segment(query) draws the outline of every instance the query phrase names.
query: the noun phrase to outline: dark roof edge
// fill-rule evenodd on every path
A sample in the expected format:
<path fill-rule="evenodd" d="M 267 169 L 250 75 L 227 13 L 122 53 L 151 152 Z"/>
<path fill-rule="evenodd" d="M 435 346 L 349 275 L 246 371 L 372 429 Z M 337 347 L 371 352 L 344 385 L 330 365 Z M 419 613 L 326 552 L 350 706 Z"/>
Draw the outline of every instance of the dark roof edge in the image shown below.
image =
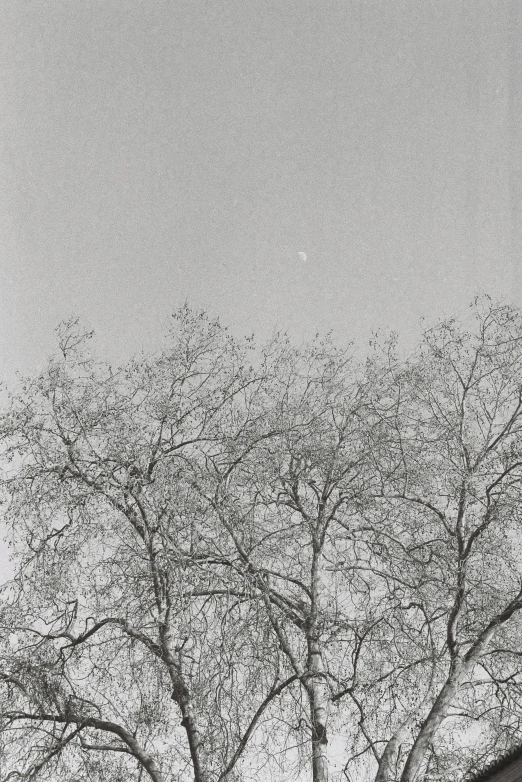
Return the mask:
<path fill-rule="evenodd" d="M 467 778 L 467 782 L 489 782 L 491 774 L 497 773 L 505 768 L 515 761 L 522 757 L 522 745 L 519 745 L 497 760 L 492 762 L 488 766 L 475 776 Z"/>

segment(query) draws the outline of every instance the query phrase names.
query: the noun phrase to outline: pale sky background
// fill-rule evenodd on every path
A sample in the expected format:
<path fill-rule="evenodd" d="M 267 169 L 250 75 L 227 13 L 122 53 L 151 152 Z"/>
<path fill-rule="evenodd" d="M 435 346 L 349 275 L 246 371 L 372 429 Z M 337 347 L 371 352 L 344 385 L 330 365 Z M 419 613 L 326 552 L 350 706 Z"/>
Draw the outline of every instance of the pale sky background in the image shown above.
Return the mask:
<path fill-rule="evenodd" d="M 300 338 L 332 328 L 339 337 L 364 342 L 373 328 L 396 329 L 409 341 L 418 333 L 421 315 L 431 319 L 464 310 L 478 289 L 521 304 L 522 37 L 521 0 L 0 0 L 0 376 L 11 386 L 16 372 L 35 373 L 52 350 L 54 326 L 74 312 L 98 332 L 100 353 L 114 361 L 158 342 L 171 311 L 186 300 L 217 315 L 237 333 L 254 332 L 264 338 L 278 325 Z M 0 547 L 0 582 L 10 574 Z"/>

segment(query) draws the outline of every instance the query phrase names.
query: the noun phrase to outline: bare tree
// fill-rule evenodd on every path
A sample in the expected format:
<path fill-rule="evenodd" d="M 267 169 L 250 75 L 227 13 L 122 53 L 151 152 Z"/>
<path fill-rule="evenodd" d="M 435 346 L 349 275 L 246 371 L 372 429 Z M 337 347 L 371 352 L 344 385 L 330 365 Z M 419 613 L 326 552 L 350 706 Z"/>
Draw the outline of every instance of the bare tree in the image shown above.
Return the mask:
<path fill-rule="evenodd" d="M 521 629 L 522 587 L 521 525 L 522 321 L 520 314 L 507 306 L 492 305 L 488 299 L 478 299 L 472 310 L 473 320 L 468 329 L 452 319 L 426 332 L 421 347 L 405 363 L 397 360 L 392 349 L 387 352 L 388 386 L 379 403 L 381 424 L 374 429 L 373 457 L 381 485 L 379 495 L 366 511 L 369 553 L 361 567 L 378 574 L 383 590 L 394 597 L 395 607 L 380 628 L 383 635 L 377 642 L 369 639 L 373 654 L 388 673 L 381 686 L 373 688 L 363 707 L 371 735 L 379 741 L 377 782 L 449 779 L 449 773 L 458 771 L 457 755 L 471 762 L 464 748 L 471 732 L 476 740 L 479 728 L 483 746 L 498 746 L 499 736 L 507 736 L 515 719 L 506 707 L 506 698 L 519 697 L 520 655 L 515 640 Z"/>
<path fill-rule="evenodd" d="M 328 780 L 329 715 L 352 696 L 351 677 L 357 653 L 359 618 L 369 621 L 368 583 L 344 567 L 354 557 L 353 530 L 360 506 L 370 490 L 372 473 L 369 469 L 369 392 L 363 372 L 347 351 L 337 349 L 328 339 L 299 350 L 289 347 L 279 355 L 277 382 L 272 391 L 269 438 L 259 431 L 244 431 L 241 441 L 223 439 L 224 450 L 207 462 L 207 470 L 200 480 L 200 491 L 229 539 L 232 549 L 228 559 L 242 569 L 264 609 L 286 663 L 288 674 L 299 682 L 306 700 L 295 700 L 296 741 L 301 742 L 304 761 L 310 761 L 314 782 Z"/>
<path fill-rule="evenodd" d="M 68 757 L 72 776 L 77 779 L 79 758 L 91 754 L 125 755 L 125 774 L 135 760 L 138 778 L 145 772 L 154 780 L 168 779 L 190 765 L 196 782 L 231 774 L 269 706 L 288 683 L 280 679 L 277 647 L 259 616 L 241 573 L 223 565 L 218 532 L 193 488 L 194 475 L 217 448 L 226 423 L 229 438 L 236 418 L 271 381 L 266 362 L 258 361 L 259 371 L 249 366 L 249 343 L 238 344 L 216 323 L 186 309 L 179 314 L 170 344 L 159 356 L 132 362 L 116 372 L 94 361 L 86 350 L 87 336 L 72 322 L 60 332 L 60 352 L 40 378 L 27 384 L 4 423 L 5 457 L 15 465 L 4 483 L 10 502 L 8 515 L 19 552 L 17 587 L 4 628 L 17 638 L 14 648 L 5 651 L 3 669 L 2 732 L 14 747 L 19 737 L 25 752 L 12 756 L 14 769 L 3 768 L 5 778 L 33 778 L 43 767 Z"/>

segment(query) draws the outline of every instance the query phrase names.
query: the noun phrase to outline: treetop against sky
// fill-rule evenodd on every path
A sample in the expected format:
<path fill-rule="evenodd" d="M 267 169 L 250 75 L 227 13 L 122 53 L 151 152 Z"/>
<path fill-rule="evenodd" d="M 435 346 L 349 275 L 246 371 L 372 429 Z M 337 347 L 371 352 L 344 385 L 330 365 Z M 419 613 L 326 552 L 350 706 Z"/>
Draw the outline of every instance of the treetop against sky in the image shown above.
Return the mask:
<path fill-rule="evenodd" d="M 51 351 L 53 326 L 74 312 L 96 328 L 105 353 L 118 362 L 136 350 L 154 345 L 169 316 L 186 299 L 222 318 L 237 332 L 266 336 L 277 326 L 300 337 L 334 328 L 341 338 L 365 340 L 374 328 L 396 329 L 413 343 L 419 334 L 418 321 L 461 311 L 478 289 L 520 304 L 520 209 L 516 202 L 521 151 L 519 0 L 433 1 L 403 0 L 347 3 L 330 0 L 229 0 L 223 3 L 128 0 L 124 3 L 11 0 L 0 7 L 0 63 L 2 97 L 0 202 L 2 378 L 10 383 L 16 371 L 34 371 Z"/>

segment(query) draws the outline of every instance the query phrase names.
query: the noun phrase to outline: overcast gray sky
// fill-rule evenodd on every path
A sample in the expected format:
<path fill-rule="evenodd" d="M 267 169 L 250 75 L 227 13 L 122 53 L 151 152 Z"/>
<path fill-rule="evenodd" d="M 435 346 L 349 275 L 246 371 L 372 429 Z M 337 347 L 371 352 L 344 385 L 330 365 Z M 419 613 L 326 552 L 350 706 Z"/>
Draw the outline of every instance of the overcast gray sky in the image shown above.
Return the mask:
<path fill-rule="evenodd" d="M 73 312 L 98 331 L 101 351 L 114 360 L 159 340 L 170 312 L 185 300 L 208 309 L 237 332 L 254 332 L 264 337 L 277 325 L 300 337 L 331 328 L 341 337 L 364 341 L 373 328 L 393 328 L 412 340 L 422 315 L 429 319 L 463 310 L 478 289 L 520 304 L 520 267 L 521 65 L 520 0 L 63 0 L 0 0 L 0 140 L 1 376 L 11 384 L 16 371 L 35 372 L 52 348 L 54 326 Z"/>

